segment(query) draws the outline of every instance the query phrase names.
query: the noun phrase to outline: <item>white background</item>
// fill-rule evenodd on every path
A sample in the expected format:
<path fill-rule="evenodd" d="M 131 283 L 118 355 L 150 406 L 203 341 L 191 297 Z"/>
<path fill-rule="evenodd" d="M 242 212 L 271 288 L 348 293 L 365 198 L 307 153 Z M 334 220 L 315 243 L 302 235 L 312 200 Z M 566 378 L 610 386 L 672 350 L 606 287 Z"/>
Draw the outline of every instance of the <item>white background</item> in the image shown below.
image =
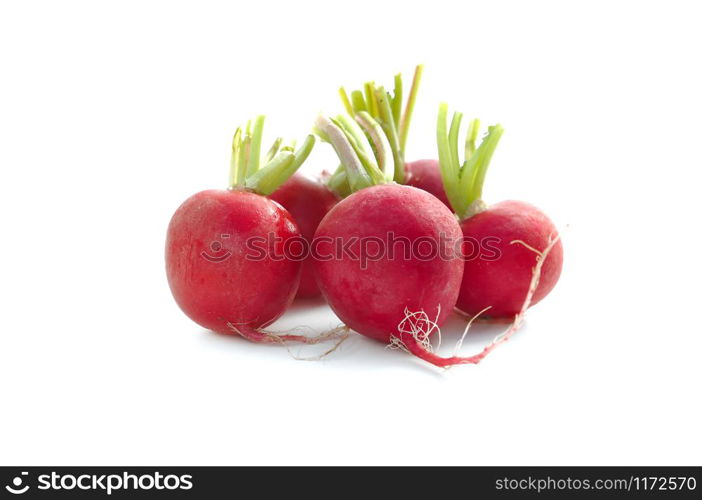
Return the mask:
<path fill-rule="evenodd" d="M 359 2 L 3 2 L 0 8 L 0 210 L 2 225 L 0 252 L 0 464 L 702 464 L 700 281 L 700 149 L 702 100 L 699 54 L 702 38 L 695 2 Z M 338 112 L 336 89 L 372 79 L 390 84 L 396 70 L 408 76 L 418 61 L 427 64 L 410 140 L 408 159 L 434 156 L 435 113 L 440 99 L 486 123 L 501 122 L 507 129 L 488 175 L 485 200 L 522 199 L 538 204 L 564 229 L 565 269 L 555 292 L 531 311 L 525 328 L 481 364 L 442 372 L 357 335 L 324 362 L 295 361 L 282 347 L 266 347 L 205 332 L 179 312 L 166 285 L 163 257 L 165 230 L 171 214 L 184 199 L 200 189 L 226 187 L 230 137 L 237 125 L 257 112 L 268 114 L 267 139 L 279 134 L 303 138 L 319 110 Z M 278 327 L 306 325 L 321 330 L 338 322 L 323 304 L 296 305 Z M 305 169 L 310 175 L 337 165 L 328 148 L 317 147 Z M 481 326 L 470 335 L 463 351 L 474 352 L 500 330 Z M 454 318 L 444 328 L 445 353 L 457 339 L 462 324 Z"/>

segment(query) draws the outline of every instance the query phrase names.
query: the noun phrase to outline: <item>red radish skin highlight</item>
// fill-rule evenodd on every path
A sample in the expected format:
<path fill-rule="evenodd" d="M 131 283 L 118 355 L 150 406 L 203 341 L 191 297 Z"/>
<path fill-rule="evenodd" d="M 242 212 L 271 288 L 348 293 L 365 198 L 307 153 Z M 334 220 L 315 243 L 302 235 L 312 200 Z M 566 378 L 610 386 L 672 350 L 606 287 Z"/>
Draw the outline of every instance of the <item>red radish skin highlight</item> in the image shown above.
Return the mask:
<path fill-rule="evenodd" d="M 319 225 L 315 238 L 321 242 L 318 246 L 319 256 L 334 254 L 335 242 L 357 241 L 348 248 L 359 258 L 350 258 L 346 255 L 337 255 L 332 259 L 315 259 L 315 269 L 320 287 L 330 306 L 344 323 L 357 332 L 387 344 L 396 336 L 407 345 L 415 344 L 415 338 L 398 332 L 398 327 L 409 311 L 426 311 L 439 326 L 452 310 L 457 298 L 462 274 L 463 262 L 459 252 L 450 244 L 448 259 L 435 258 L 423 260 L 412 254 L 405 260 L 402 245 L 397 246 L 394 259 L 387 254 L 377 259 L 370 258 L 377 253 L 380 244 L 368 245 L 364 251 L 363 242 L 387 242 L 390 234 L 397 240 L 416 242 L 423 239 L 439 246 L 441 235 L 453 242 L 460 241 L 461 231 L 453 215 L 438 199 L 426 192 L 412 187 L 393 184 L 386 184 L 365 188 L 344 199 L 331 210 Z M 361 265 L 364 258 L 368 258 L 366 270 Z"/>
<path fill-rule="evenodd" d="M 255 237 L 268 239 L 268 235 L 272 234 L 279 238 L 277 251 L 282 255 L 283 246 L 287 240 L 301 236 L 297 226 L 289 213 L 279 205 L 263 196 L 242 190 L 209 190 L 198 193 L 187 200 L 178 208 L 169 225 L 166 244 L 166 264 L 168 281 L 175 300 L 186 315 L 203 327 L 224 334 L 234 334 L 233 325 L 245 334 L 258 336 L 254 330 L 268 325 L 280 317 L 293 300 L 300 280 L 301 262 L 288 259 L 273 260 L 269 254 L 261 260 L 248 259 L 246 242 Z"/>
<path fill-rule="evenodd" d="M 268 197 L 281 205 L 290 212 L 299 227 L 302 237 L 310 244 L 319 224 L 323 218 L 339 200 L 338 196 L 331 191 L 324 183 L 306 178 L 303 174 L 296 173 Z M 314 275 L 312 255 L 307 257 L 302 264 L 302 274 L 297 294 L 298 298 L 310 298 L 319 297 L 321 294 Z"/>
<path fill-rule="evenodd" d="M 543 251 L 558 234 L 556 227 L 546 215 L 534 206 L 520 201 L 502 201 L 461 222 L 461 228 L 467 241 L 482 241 L 491 237 L 491 247 L 500 255 L 495 260 L 481 257 L 466 260 L 463 279 L 456 307 L 462 312 L 473 316 L 486 309 L 482 317 L 491 318 L 512 318 L 519 313 L 529 288 L 535 260 L 535 250 Z M 555 287 L 561 273 L 563 258 L 563 248 L 560 239 L 551 250 L 541 269 L 540 280 L 531 300 L 531 305 L 538 303 Z M 469 255 L 473 249 L 465 249 L 464 254 Z"/>
<path fill-rule="evenodd" d="M 407 163 L 406 165 L 405 184 L 427 191 L 436 197 L 449 208 L 452 209 L 444 189 L 439 162 L 434 159 L 423 159 Z"/>

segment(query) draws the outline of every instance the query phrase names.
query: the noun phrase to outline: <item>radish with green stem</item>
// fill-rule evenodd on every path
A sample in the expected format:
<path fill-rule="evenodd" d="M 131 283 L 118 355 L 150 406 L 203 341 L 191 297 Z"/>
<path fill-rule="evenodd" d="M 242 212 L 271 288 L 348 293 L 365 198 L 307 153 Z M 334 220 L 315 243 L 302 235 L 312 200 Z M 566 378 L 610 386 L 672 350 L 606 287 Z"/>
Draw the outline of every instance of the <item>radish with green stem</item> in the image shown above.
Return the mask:
<path fill-rule="evenodd" d="M 525 296 L 529 296 L 528 307 L 542 300 L 554 287 L 561 273 L 563 252 L 556 227 L 546 215 L 534 206 L 520 201 L 504 201 L 488 207 L 482 199 L 483 184 L 490 161 L 503 132 L 501 125 L 490 126 L 480 146 L 476 148 L 479 120 L 471 120 L 466 137 L 463 163 L 459 159 L 458 138 L 463 114 L 454 113 L 451 123 L 447 126 L 448 105 L 440 104 L 437 125 L 437 140 L 441 172 L 447 196 L 459 220 L 466 241 L 479 242 L 491 239 L 491 254 L 489 258 L 480 256 L 466 260 L 462 285 L 456 308 L 471 317 L 484 311 L 484 317 L 499 318 L 513 318 L 525 309 Z M 543 260 L 539 269 L 538 287 L 530 291 L 536 256 L 542 256 Z"/>
<path fill-rule="evenodd" d="M 301 236 L 298 227 L 290 214 L 277 203 L 266 197 L 287 180 L 307 158 L 316 140 L 311 134 L 296 151 L 278 140 L 261 162 L 261 145 L 264 117 L 260 115 L 244 129 L 237 129 L 233 140 L 229 189 L 202 191 L 187 199 L 175 212 L 168 227 L 166 245 L 166 268 L 169 285 L 176 302 L 187 316 L 203 327 L 223 334 L 238 334 L 252 341 L 267 342 L 295 341 L 316 342 L 319 338 L 309 338 L 299 335 L 267 334 L 262 328 L 276 320 L 287 309 L 294 297 L 300 280 L 301 262 L 286 257 L 284 245 Z M 254 240 L 270 242 L 270 250 L 259 255 L 249 247 Z"/>
<path fill-rule="evenodd" d="M 367 111 L 359 111 L 355 120 L 345 115 L 330 119 L 323 117 L 318 118 L 316 130 L 320 137 L 333 146 L 346 172 L 352 194 L 338 203 L 322 220 L 315 235 L 316 256 L 314 266 L 320 288 L 332 309 L 346 325 L 359 333 L 390 345 L 399 345 L 421 358 L 439 366 L 441 362 L 428 349 L 428 340 L 455 306 L 462 275 L 463 263 L 460 252 L 461 232 L 455 217 L 445 205 L 424 190 L 391 182 L 397 171 L 397 159 L 379 123 Z M 425 248 L 421 254 L 419 248 L 424 244 Z"/>

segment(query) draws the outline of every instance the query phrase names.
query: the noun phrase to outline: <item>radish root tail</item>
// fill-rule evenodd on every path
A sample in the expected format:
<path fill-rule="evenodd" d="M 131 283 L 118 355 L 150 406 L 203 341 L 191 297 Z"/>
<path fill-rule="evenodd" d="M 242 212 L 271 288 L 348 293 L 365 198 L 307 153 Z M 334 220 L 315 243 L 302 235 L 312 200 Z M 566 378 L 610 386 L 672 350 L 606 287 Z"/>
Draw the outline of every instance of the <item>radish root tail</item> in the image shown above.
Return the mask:
<path fill-rule="evenodd" d="M 393 349 L 400 349 L 409 352 L 401 339 L 404 335 L 409 335 L 425 349 L 429 352 L 434 352 L 434 348 L 431 343 L 430 337 L 433 332 L 437 331 L 438 341 L 436 350 L 439 349 L 441 342 L 441 331 L 437 323 L 440 312 L 440 305 L 437 309 L 437 314 L 436 318 L 433 322 L 424 311 L 411 312 L 407 307 L 404 311 L 405 315 L 403 319 L 398 325 L 398 331 L 401 337 L 392 336 L 389 343 L 388 348 Z"/>
<path fill-rule="evenodd" d="M 495 337 L 491 343 L 484 347 L 482 351 L 472 356 L 460 356 L 442 357 L 435 353 L 429 340 L 430 334 L 435 330 L 440 334 L 440 330 L 435 321 L 432 322 L 424 311 L 412 312 L 405 309 L 405 316 L 398 326 L 398 336 L 392 335 L 390 343 L 390 348 L 400 348 L 429 363 L 438 367 L 445 368 L 460 364 L 477 364 L 482 360 L 499 345 L 507 341 L 523 325 L 527 310 L 530 306 L 535 292 L 538 287 L 544 262 L 553 248 L 560 239 L 560 234 L 550 238 L 547 247 L 540 251 L 520 240 L 511 241 L 510 244 L 520 244 L 536 254 L 536 263 L 532 270 L 532 275 L 529 287 L 520 311 L 515 316 L 509 327 L 503 332 Z M 486 308 L 471 318 L 465 329 L 463 334 L 456 346 L 456 351 L 460 348 L 467 333 L 474 320 L 489 308 Z"/>
<path fill-rule="evenodd" d="M 252 342 L 272 344 L 278 344 L 284 346 L 292 357 L 297 360 L 313 361 L 322 359 L 339 348 L 342 343 L 349 337 L 349 328 L 344 325 L 334 328 L 320 334 L 309 336 L 294 334 L 284 334 L 253 327 L 243 324 L 234 324 L 230 322 L 226 325 L 236 334 Z M 318 355 L 309 357 L 301 357 L 292 352 L 289 345 L 291 343 L 299 343 L 309 345 L 317 344 L 334 339 L 336 341 L 329 349 Z"/>

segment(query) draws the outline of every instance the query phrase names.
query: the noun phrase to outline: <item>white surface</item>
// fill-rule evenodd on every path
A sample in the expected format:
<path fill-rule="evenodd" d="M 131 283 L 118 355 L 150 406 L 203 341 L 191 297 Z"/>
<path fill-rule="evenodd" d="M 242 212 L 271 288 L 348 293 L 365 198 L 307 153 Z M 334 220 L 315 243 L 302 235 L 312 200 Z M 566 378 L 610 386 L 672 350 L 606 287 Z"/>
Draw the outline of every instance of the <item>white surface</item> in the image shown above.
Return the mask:
<path fill-rule="evenodd" d="M 2 214 L 0 362 L 0 464 L 701 464 L 700 401 L 700 229 L 699 216 L 701 87 L 699 13 L 692 3 L 437 2 L 356 2 L 349 13 L 326 2 L 175 3 L 171 2 L 4 2 L 0 8 L 0 166 L 0 210 Z M 259 346 L 206 333 L 177 310 L 166 285 L 163 260 L 164 230 L 173 211 L 189 194 L 226 183 L 229 141 L 236 125 L 259 111 L 269 114 L 267 138 L 278 132 L 302 138 L 319 110 L 338 111 L 336 88 L 372 78 L 390 83 L 395 70 L 408 74 L 418 61 L 427 65 L 410 141 L 409 158 L 434 156 L 434 122 L 439 99 L 488 124 L 499 120 L 507 129 L 487 179 L 486 200 L 525 199 L 542 207 L 564 228 L 566 268 L 554 293 L 531 311 L 526 328 L 479 366 L 458 367 L 443 373 L 358 336 L 323 362 L 296 362 L 283 348 Z M 323 305 L 307 310 L 296 307 L 280 325 L 324 328 L 337 322 Z M 310 173 L 335 166 L 331 153 L 320 146 L 305 169 Z M 469 352 L 489 339 L 494 329 L 478 329 L 463 350 Z M 447 349 L 456 340 L 461 326 L 453 320 L 444 330 Z M 382 27 L 395 11 L 399 22 Z"/>

